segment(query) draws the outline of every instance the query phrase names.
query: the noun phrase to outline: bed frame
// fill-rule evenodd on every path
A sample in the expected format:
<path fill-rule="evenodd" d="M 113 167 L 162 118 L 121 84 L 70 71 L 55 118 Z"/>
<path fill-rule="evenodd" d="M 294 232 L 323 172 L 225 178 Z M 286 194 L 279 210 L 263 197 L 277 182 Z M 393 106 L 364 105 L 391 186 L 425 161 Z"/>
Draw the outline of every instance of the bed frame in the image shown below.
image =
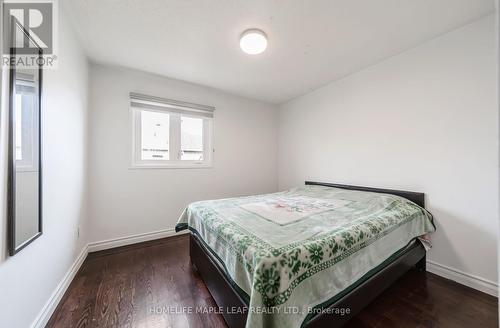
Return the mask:
<path fill-rule="evenodd" d="M 413 242 L 401 251 L 395 259 L 385 264 L 377 271 L 371 273 L 361 281 L 354 284 L 352 289 L 329 306 L 330 309 L 350 309 L 350 313 L 342 315 L 329 313 L 318 314 L 310 319 L 304 326 L 317 328 L 324 327 L 340 327 L 353 317 L 393 283 L 410 269 L 415 267 L 419 270 L 425 271 L 426 253 L 420 242 Z M 190 255 L 192 265 L 199 273 L 215 301 L 219 307 L 227 324 L 231 328 L 245 327 L 247 315 L 246 310 L 241 313 L 233 313 L 227 309 L 248 309 L 248 299 L 244 299 L 236 290 L 238 287 L 233 285 L 228 279 L 215 258 L 203 245 L 196 235 L 190 234 Z M 305 185 L 314 185 L 332 187 L 344 189 L 393 194 L 409 199 L 424 208 L 424 193 L 344 185 L 307 181 Z"/>

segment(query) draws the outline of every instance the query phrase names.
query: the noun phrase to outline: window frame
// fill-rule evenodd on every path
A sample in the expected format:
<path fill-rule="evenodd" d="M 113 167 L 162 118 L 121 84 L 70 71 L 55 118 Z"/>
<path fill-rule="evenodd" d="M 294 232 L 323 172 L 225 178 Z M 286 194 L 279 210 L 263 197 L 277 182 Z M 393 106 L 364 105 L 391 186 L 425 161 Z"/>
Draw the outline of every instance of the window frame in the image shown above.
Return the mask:
<path fill-rule="evenodd" d="M 167 106 L 163 105 L 164 109 L 159 107 L 151 108 L 137 107 L 131 103 L 129 109 L 130 113 L 131 131 L 131 152 L 130 169 L 167 169 L 202 168 L 213 168 L 214 148 L 213 143 L 214 117 L 208 117 L 197 114 L 196 109 L 191 112 L 183 107 L 183 114 L 175 110 L 177 106 Z M 141 122 L 140 115 L 141 111 L 157 112 L 164 113 L 169 115 L 169 160 L 143 160 L 140 158 L 141 154 Z M 181 144 L 181 117 L 186 117 L 199 118 L 203 120 L 203 147 L 204 161 L 186 160 L 180 160 Z"/>

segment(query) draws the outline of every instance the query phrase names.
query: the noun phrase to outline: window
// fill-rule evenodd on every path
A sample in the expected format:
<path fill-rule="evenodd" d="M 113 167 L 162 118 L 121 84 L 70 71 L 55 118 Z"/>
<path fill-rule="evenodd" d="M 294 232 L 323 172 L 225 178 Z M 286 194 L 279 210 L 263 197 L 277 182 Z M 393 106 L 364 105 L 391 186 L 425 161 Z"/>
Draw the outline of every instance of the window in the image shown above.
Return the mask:
<path fill-rule="evenodd" d="M 15 97 L 14 119 L 15 129 L 14 141 L 15 149 L 16 171 L 35 171 L 38 167 L 38 154 L 35 146 L 38 142 L 38 127 L 36 123 L 38 120 L 36 108 L 37 108 L 37 95 L 36 86 L 32 77 L 29 79 L 17 79 L 15 88 L 16 92 Z"/>
<path fill-rule="evenodd" d="M 185 168 L 210 167 L 213 159 L 213 148 L 212 143 L 214 107 L 213 107 L 130 93 L 132 125 L 132 167 L 147 168 Z"/>
<path fill-rule="evenodd" d="M 16 93 L 15 98 L 15 149 L 15 153 L 16 161 L 20 161 L 23 159 L 22 134 L 23 129 L 22 128 L 22 94 Z"/>

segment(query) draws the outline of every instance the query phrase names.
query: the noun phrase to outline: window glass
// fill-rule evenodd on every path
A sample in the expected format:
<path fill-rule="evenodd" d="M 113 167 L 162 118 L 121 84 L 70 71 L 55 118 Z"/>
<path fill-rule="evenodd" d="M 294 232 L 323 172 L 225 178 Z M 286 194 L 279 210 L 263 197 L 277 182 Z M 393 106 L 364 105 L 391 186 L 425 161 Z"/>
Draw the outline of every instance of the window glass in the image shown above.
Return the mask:
<path fill-rule="evenodd" d="M 203 119 L 199 118 L 195 118 L 183 116 L 181 118 L 181 160 L 186 160 L 203 161 Z"/>
<path fill-rule="evenodd" d="M 169 114 L 149 111 L 141 111 L 141 160 L 169 160 Z"/>

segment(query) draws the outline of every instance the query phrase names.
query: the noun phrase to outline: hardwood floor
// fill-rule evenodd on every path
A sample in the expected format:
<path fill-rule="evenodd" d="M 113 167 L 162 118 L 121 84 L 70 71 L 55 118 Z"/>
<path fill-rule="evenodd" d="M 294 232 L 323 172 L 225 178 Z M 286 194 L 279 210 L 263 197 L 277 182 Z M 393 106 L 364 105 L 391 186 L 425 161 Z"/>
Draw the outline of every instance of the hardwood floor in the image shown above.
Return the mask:
<path fill-rule="evenodd" d="M 149 328 L 184 327 L 226 327 L 225 323 L 221 315 L 214 313 L 183 313 L 183 307 L 217 307 L 198 274 L 190 266 L 187 234 L 157 241 L 150 242 L 89 254 L 46 327 L 145 327 Z M 379 297 L 369 306 L 348 323 L 347 327 L 493 327 L 498 327 L 498 316 L 497 299 L 490 296 L 429 273 L 410 271 Z"/>

